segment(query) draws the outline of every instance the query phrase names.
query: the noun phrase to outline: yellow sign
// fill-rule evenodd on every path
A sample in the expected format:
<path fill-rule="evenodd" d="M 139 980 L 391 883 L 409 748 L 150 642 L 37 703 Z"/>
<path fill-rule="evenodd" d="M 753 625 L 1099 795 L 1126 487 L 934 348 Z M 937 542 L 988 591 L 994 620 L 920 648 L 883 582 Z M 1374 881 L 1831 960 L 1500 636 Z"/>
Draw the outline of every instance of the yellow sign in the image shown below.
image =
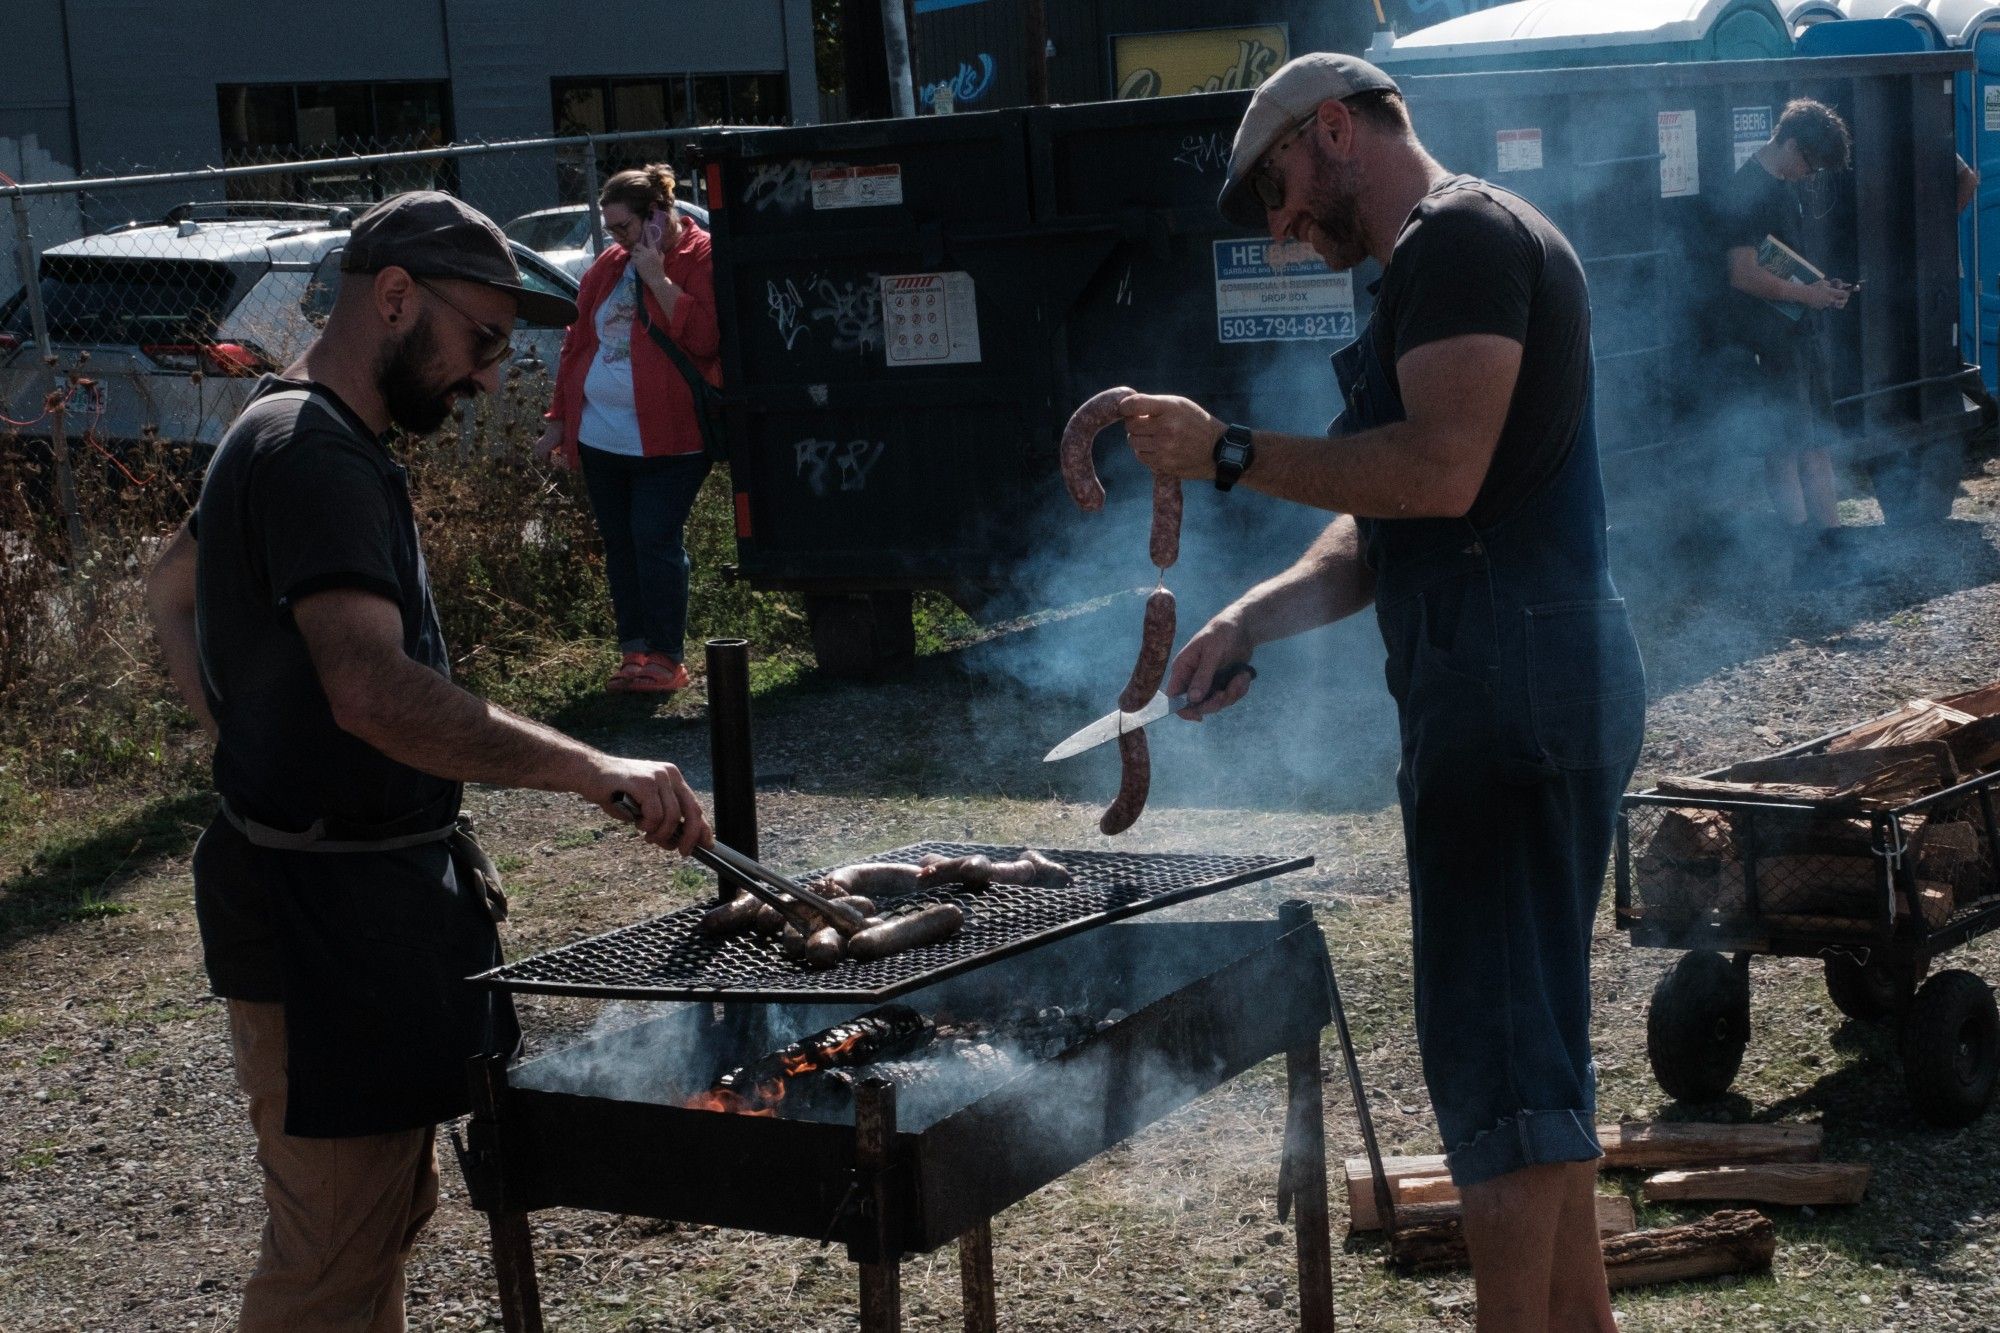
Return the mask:
<path fill-rule="evenodd" d="M 1288 36 L 1285 24 L 1121 35 L 1112 37 L 1116 98 L 1125 99 L 1254 88 L 1288 59 Z"/>

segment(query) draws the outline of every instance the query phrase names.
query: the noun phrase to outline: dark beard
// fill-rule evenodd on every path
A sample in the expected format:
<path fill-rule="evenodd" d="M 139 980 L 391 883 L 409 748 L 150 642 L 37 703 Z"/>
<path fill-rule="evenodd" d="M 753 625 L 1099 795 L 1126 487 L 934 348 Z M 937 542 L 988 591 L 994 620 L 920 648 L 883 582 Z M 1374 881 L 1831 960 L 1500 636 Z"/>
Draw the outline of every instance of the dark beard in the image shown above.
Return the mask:
<path fill-rule="evenodd" d="M 1369 250 L 1360 211 L 1358 174 L 1350 163 L 1333 157 L 1315 140 L 1312 145 L 1314 170 L 1306 192 L 1306 213 L 1334 253 L 1325 257 L 1330 268 L 1340 271 L 1356 267 L 1368 256 Z"/>
<path fill-rule="evenodd" d="M 436 358 L 436 341 L 428 310 L 418 317 L 406 335 L 385 354 L 377 380 L 388 414 L 395 425 L 412 434 L 427 434 L 441 426 L 452 411 L 448 396 L 455 391 L 467 397 L 478 387 L 464 382 L 437 386 L 427 371 Z"/>

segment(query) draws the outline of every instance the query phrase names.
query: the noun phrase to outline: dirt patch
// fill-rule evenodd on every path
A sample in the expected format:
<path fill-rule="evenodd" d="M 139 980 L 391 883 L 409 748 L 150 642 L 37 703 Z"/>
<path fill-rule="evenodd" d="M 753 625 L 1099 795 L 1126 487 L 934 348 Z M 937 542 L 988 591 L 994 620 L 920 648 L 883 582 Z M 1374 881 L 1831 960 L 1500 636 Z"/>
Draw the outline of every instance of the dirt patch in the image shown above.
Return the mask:
<path fill-rule="evenodd" d="M 121 868 L 113 911 L 17 935 L 0 973 L 0 1325 L 14 1331 L 226 1329 L 255 1252 L 261 1207 L 219 1006 L 205 996 L 182 849 Z M 1774 1208 L 1781 1238 L 1776 1277 L 1622 1294 L 1617 1303 L 1625 1330 L 2000 1328 L 2000 1143 L 1989 1120 L 1949 1135 L 1920 1126 L 1905 1107 L 1890 1034 L 1840 1018 L 1811 963 L 1775 960 L 1753 968 L 1753 1043 L 1731 1099 L 1705 1116 L 1823 1123 L 1829 1157 L 1875 1164 L 1869 1200 L 1843 1213 Z M 1905 549 L 1881 529 L 1862 534 L 1897 571 L 1883 586 L 1798 597 L 1768 588 L 1755 559 L 1676 588 L 1630 579 L 1655 694 L 1641 774 L 1696 770 L 1807 738 L 1901 701 L 2000 676 L 1994 479 L 1981 476 L 1929 546 Z M 1313 754 L 1278 765 L 1259 752 L 1271 730 L 1221 719 L 1163 742 L 1161 799 L 1122 844 L 1147 849 L 1312 852 L 1313 870 L 1175 910 L 1194 916 L 1270 915 L 1285 898 L 1309 900 L 1327 929 L 1386 1146 L 1400 1152 L 1437 1147 L 1411 1031 L 1400 832 L 1385 775 L 1379 676 L 1311 677 L 1262 678 L 1265 706 Z M 1088 694 L 1034 691 L 972 649 L 927 660 L 911 680 L 873 689 L 805 681 L 765 696 L 757 711 L 762 853 L 778 865 L 806 866 L 930 837 L 1095 848 L 1098 806 L 1115 784 L 1105 763 L 1042 769 L 1039 751 L 1094 710 Z M 1291 1241 L 1273 1206 L 1281 1123 L 1280 1070 L 1267 1065 L 1204 1098 L 997 1219 L 994 1237 L 1003 1320 L 1020 1329 L 1274 1329 L 1296 1323 Z M 853 1272 L 838 1250 L 647 1221 L 559 1211 L 535 1217 L 544 1293 L 554 1327 L 577 1330 L 839 1329 L 853 1324 Z M 507 946 L 517 956 L 687 903 L 706 879 L 644 849 L 567 797 L 479 791 L 470 800 L 516 897 Z M 1664 1103 L 1644 1058 L 1644 1005 L 1672 954 L 1630 949 L 1604 916 L 1594 962 L 1604 1116 L 1693 1113 Z M 498 1319 L 481 1218 L 466 1208 L 455 1165 L 445 1166 L 447 1199 L 410 1269 L 413 1328 L 484 1328 Z M 1348 1328 L 1470 1327 L 1469 1282 L 1388 1278 L 1371 1243 L 1337 1253 L 1337 1307 Z M 607 737 L 624 748 L 681 759 L 704 786 L 706 743 L 698 694 L 664 709 L 608 716 Z M 907 1264 L 906 1305 L 911 1328 L 957 1327 L 956 1261 L 948 1249 Z M 537 999 L 522 1006 L 534 1051 L 561 1045 L 598 1017 L 599 1005 Z M 1124 620 L 1107 612 L 1019 633 L 1105 639 L 1104 661 L 1130 653 Z M 1328 1101 L 1332 1151 L 1360 1151 L 1343 1083 L 1330 1081 Z M 2000 949 L 1982 942 L 1951 960 L 1994 977 Z M 1694 1211 L 1645 1208 L 1647 1221 Z M 1364 660 L 1364 634 L 1342 649 Z"/>

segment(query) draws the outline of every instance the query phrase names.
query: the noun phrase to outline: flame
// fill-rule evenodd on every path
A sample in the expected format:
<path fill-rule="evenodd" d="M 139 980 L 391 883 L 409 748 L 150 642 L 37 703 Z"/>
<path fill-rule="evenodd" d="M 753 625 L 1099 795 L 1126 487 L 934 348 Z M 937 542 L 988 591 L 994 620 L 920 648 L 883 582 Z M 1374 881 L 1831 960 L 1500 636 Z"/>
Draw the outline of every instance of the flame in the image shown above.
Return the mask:
<path fill-rule="evenodd" d="M 688 1099 L 682 1105 L 687 1108 L 749 1115 L 776 1116 L 787 1095 L 790 1080 L 833 1065 L 866 1040 L 869 1035 L 865 1030 L 858 1030 L 839 1042 L 813 1050 L 794 1049 L 778 1053 L 783 1074 L 757 1085 L 748 1095 L 726 1088 L 712 1089 Z"/>

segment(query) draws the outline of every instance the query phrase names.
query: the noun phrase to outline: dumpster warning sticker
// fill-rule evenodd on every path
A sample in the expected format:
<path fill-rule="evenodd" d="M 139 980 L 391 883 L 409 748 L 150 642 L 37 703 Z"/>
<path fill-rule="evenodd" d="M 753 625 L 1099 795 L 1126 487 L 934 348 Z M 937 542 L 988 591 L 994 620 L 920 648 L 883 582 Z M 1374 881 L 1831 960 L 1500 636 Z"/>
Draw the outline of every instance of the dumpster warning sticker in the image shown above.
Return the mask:
<path fill-rule="evenodd" d="M 976 363 L 982 361 L 973 279 L 963 271 L 886 276 L 881 279 L 886 357 L 889 366 Z"/>
<path fill-rule="evenodd" d="M 1352 340 L 1357 334 L 1351 273 L 1331 273 L 1310 246 L 1295 242 L 1273 242 L 1262 238 L 1214 241 L 1213 245 L 1219 342 L 1224 343 L 1306 340 Z"/>
<path fill-rule="evenodd" d="M 1733 169 L 1740 169 L 1749 158 L 1770 139 L 1772 131 L 1772 108 L 1768 106 L 1732 108 Z"/>
<path fill-rule="evenodd" d="M 892 205 L 900 205 L 903 201 L 902 173 L 899 163 L 862 166 L 816 166 L 810 172 L 812 205 L 815 210 L 825 210 Z"/>
<path fill-rule="evenodd" d="M 1497 172 L 1504 173 L 1540 170 L 1543 166 L 1543 135 L 1539 128 L 1505 129 L 1496 132 Z"/>
<path fill-rule="evenodd" d="M 1660 163 L 1661 198 L 1699 195 L 1700 191 L 1697 121 L 1696 110 L 1662 111 L 1657 114 Z"/>

